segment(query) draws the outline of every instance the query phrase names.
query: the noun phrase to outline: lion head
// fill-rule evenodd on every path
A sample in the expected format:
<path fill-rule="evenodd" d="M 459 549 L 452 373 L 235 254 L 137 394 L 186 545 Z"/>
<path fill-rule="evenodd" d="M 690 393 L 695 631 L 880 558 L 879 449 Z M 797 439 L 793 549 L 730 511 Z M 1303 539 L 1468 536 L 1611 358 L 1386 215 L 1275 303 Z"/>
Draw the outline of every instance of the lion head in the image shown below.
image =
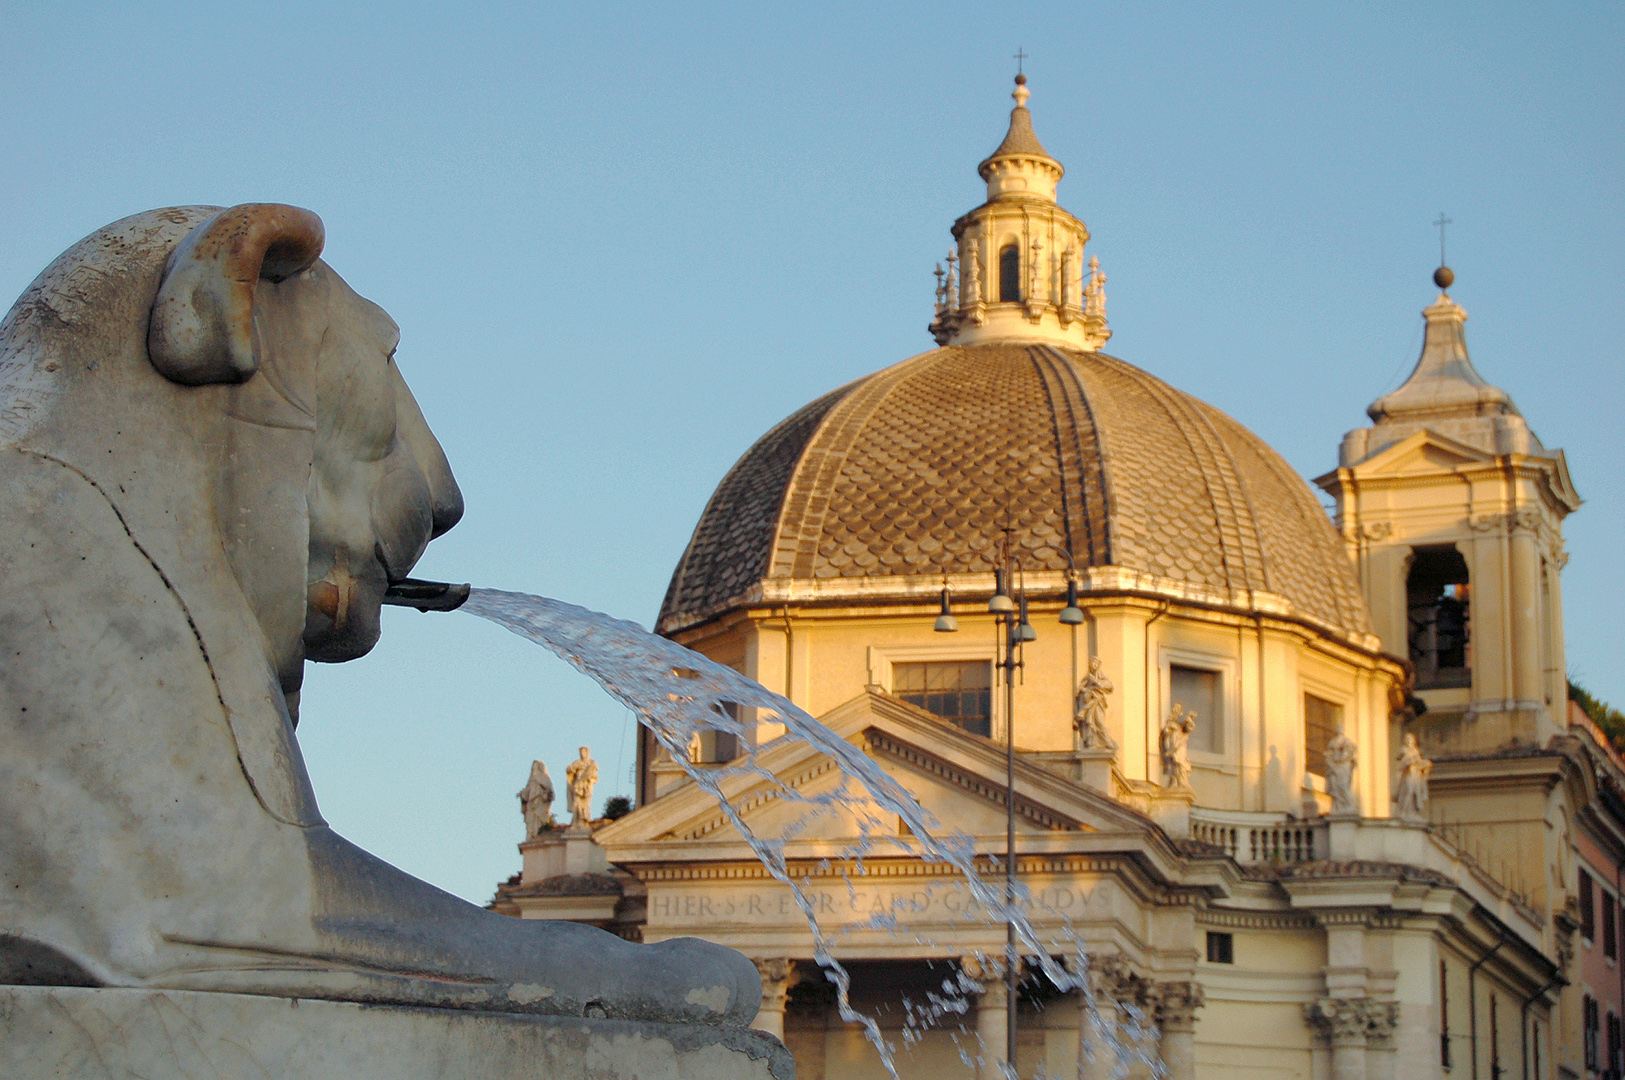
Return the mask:
<path fill-rule="evenodd" d="M 404 578 L 430 541 L 460 519 L 463 501 L 446 459 L 393 360 L 399 329 L 381 308 L 360 296 L 319 259 L 325 232 L 318 216 L 290 205 L 248 204 L 231 208 L 191 207 L 149 212 L 109 226 L 64 254 L 19 301 L 4 327 L 8 355 L 0 356 L 0 440 L 42 446 L 98 481 L 142 541 L 141 516 L 168 506 L 171 517 L 151 523 L 163 533 L 148 546 L 163 547 L 175 514 L 206 520 L 214 537 L 194 536 L 175 560 L 190 564 L 222 554 L 261 630 L 280 685 L 295 709 L 304 660 L 339 662 L 364 655 L 378 640 L 381 602 L 389 582 Z M 85 416 L 119 431 L 86 431 Z M 151 469 L 153 454 L 168 455 L 164 469 Z M 144 444 L 129 439 L 130 427 L 144 429 Z"/>
<path fill-rule="evenodd" d="M 390 581 L 404 578 L 431 540 L 454 525 L 462 514 L 462 499 L 446 459 L 393 360 L 400 330 L 381 308 L 360 296 L 318 259 L 325 235 L 321 221 L 311 212 L 273 204 L 249 204 L 222 211 L 191 229 L 170 257 L 153 309 L 147 338 L 153 365 L 169 379 L 188 386 L 223 384 L 241 388 L 234 396 L 232 416 L 244 424 L 277 426 L 291 421 L 311 434 L 310 464 L 305 488 L 308 534 L 301 643 L 305 659 L 334 663 L 362 656 L 378 641 L 382 599 Z M 261 555 L 250 541 L 241 554 L 251 559 Z M 287 598 L 269 598 L 272 612 L 286 606 Z"/>

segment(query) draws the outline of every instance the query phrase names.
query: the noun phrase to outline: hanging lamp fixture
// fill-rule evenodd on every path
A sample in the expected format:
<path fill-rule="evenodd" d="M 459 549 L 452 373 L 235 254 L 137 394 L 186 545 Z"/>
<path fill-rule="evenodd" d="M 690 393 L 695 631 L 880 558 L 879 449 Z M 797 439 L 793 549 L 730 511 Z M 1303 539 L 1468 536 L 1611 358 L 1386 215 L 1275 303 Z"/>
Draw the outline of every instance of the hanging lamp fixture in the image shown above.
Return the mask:
<path fill-rule="evenodd" d="M 1066 595 L 1066 606 L 1059 612 L 1058 621 L 1064 625 L 1079 625 L 1085 622 L 1085 617 L 1078 603 L 1078 589 L 1076 580 L 1069 576 Z"/>
<path fill-rule="evenodd" d="M 952 612 L 951 605 L 950 590 L 945 580 L 941 593 L 941 600 L 940 613 L 934 624 L 934 630 L 939 633 L 956 632 L 958 628 L 958 621 Z"/>

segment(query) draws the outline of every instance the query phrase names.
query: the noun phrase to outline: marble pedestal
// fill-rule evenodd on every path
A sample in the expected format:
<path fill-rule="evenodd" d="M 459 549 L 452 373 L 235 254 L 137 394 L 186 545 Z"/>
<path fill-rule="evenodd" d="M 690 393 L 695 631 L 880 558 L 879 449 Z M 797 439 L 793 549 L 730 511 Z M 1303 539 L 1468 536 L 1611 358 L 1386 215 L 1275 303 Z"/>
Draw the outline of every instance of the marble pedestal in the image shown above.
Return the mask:
<path fill-rule="evenodd" d="M 0 1076 L 13 1080 L 40 1078 L 266 1080 L 495 1080 L 794 1080 L 794 1063 L 780 1042 L 756 1030 L 384 1006 L 202 992 L 0 986 Z"/>

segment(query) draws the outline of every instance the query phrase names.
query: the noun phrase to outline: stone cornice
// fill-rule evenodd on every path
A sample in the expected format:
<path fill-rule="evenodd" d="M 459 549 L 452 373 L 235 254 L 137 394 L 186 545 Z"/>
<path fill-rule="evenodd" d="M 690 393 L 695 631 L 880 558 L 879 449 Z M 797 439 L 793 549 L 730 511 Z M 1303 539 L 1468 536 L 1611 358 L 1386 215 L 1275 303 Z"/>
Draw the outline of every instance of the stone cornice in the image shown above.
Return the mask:
<path fill-rule="evenodd" d="M 1491 455 L 1429 431 L 1422 431 L 1389 446 L 1356 465 L 1339 467 L 1311 481 L 1341 501 L 1366 493 L 1437 486 L 1442 478 L 1483 482 L 1499 482 L 1509 477 L 1533 484 L 1547 508 L 1560 519 L 1579 507 L 1581 500 L 1573 488 L 1561 450 L 1550 456 L 1518 453 Z M 1385 471 L 1391 457 L 1426 443 L 1471 450 L 1472 458 L 1450 466 L 1439 465 L 1402 472 Z"/>
<path fill-rule="evenodd" d="M 1313 931 L 1320 925 L 1314 914 L 1293 911 L 1246 911 L 1209 907 L 1197 913 L 1196 924 L 1200 927 L 1218 927 L 1247 930 Z"/>
<path fill-rule="evenodd" d="M 883 731 L 871 728 L 866 734 L 869 748 L 888 755 L 920 771 L 925 772 L 956 786 L 979 798 L 1001 807 L 1005 806 L 1007 792 L 1002 784 L 951 765 L 936 755 L 892 737 Z M 1039 827 L 1052 830 L 1075 831 L 1085 827 L 1077 819 L 1061 814 L 1018 792 L 1015 798 L 1015 806 L 1018 816 Z"/>
<path fill-rule="evenodd" d="M 704 610 L 667 616 L 662 633 L 686 644 L 737 624 L 743 611 L 755 622 L 782 621 L 787 610 L 799 617 L 815 617 L 821 611 L 836 618 L 935 617 L 944 575 L 934 574 L 817 579 L 773 578 L 763 580 L 741 593 Z M 1259 590 L 1213 590 L 1117 566 L 1080 568 L 1080 604 L 1086 608 L 1115 601 L 1172 602 L 1187 618 L 1209 613 L 1269 622 L 1328 640 L 1369 657 L 1382 651 L 1378 636 L 1357 633 L 1297 611 L 1287 597 Z M 993 591 L 992 574 L 979 573 L 948 574 L 946 579 L 956 603 L 964 604 L 968 614 L 980 611 Z M 1056 611 L 1066 591 L 1066 576 L 1063 572 L 1037 571 L 1027 573 L 1025 585 L 1035 611 L 1045 611 L 1047 599 L 1053 598 Z"/>
<path fill-rule="evenodd" d="M 1576 741 L 1559 736 L 1546 748 L 1527 746 L 1510 747 L 1498 752 L 1471 754 L 1434 753 L 1429 784 L 1437 790 L 1472 791 L 1505 791 L 1511 788 L 1532 788 L 1544 793 L 1562 784 L 1571 785 L 1576 805 L 1584 805 L 1590 801 L 1592 794 L 1587 768 Z"/>

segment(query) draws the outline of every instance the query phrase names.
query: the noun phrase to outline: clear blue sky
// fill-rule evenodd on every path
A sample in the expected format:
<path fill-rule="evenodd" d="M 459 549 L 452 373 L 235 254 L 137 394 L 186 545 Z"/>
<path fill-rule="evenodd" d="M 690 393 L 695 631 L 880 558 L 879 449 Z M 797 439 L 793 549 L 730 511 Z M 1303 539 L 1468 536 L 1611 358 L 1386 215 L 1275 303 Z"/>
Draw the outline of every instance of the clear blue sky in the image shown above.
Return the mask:
<path fill-rule="evenodd" d="M 1620 620 L 1625 502 L 1622 266 L 1625 262 L 1625 9 L 1618 5 L 1399 4 L 1214 6 L 1135 4 L 576 5 L 88 4 L 6 4 L 0 66 L 8 151 L 0 161 L 0 293 L 12 298 L 63 248 L 106 222 L 153 206 L 271 200 L 310 207 L 328 224 L 327 261 L 403 326 L 399 360 L 458 471 L 470 512 L 423 560 L 422 574 L 554 595 L 649 624 L 690 531 L 715 482 L 758 435 L 814 395 L 927 348 L 934 265 L 948 249 L 950 221 L 982 199 L 975 166 L 1003 136 L 1015 48 L 1026 47 L 1037 133 L 1068 170 L 1060 201 L 1087 222 L 1109 281 L 1112 352 L 1225 409 L 1272 443 L 1306 477 L 1332 468 L 1340 435 L 1415 362 L 1442 209 L 1454 220 L 1449 247 L 1475 364 L 1512 395 L 1546 444 L 1565 448 L 1586 506 L 1568 521 L 1565 590 L 1570 671 L 1601 696 L 1625 706 Z M 600 796 L 626 784 L 633 746 L 627 715 L 557 660 L 469 617 L 390 612 L 382 645 L 363 662 L 312 671 L 300 733 L 324 812 L 342 832 L 411 871 L 478 902 L 517 867 L 518 790 L 535 755 L 558 771 L 582 741 L 604 766 Z"/>

